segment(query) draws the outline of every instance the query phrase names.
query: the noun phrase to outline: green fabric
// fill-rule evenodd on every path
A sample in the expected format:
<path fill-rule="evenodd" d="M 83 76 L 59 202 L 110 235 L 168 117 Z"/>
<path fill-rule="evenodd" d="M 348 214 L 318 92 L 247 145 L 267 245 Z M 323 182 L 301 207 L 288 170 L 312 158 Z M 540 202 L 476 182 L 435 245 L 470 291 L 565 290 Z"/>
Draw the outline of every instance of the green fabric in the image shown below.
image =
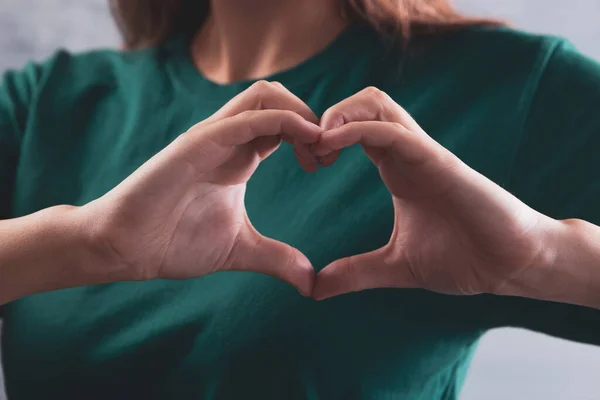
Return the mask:
<path fill-rule="evenodd" d="M 8 395 L 11 399 L 150 398 L 199 399 L 456 399 L 478 340 L 486 330 L 500 326 L 519 326 L 574 340 L 600 344 L 600 311 L 562 304 L 487 295 L 467 297 L 446 296 L 419 290 L 383 289 L 351 294 L 319 302 L 303 298 L 292 288 L 273 278 L 257 274 L 231 272 L 185 281 L 130 282 L 75 288 L 27 297 L 5 306 L 3 347 Z M 280 81 L 307 102 L 318 115 L 335 103 L 369 85 L 380 87 L 407 109 L 429 134 L 473 167 L 539 210 L 557 218 L 578 217 L 600 224 L 600 114 L 600 65 L 580 54 L 563 39 L 536 36 L 504 29 L 473 29 L 433 40 L 414 42 L 411 51 L 402 53 L 367 29 L 357 26 L 346 31 L 324 51 L 298 66 L 269 78 Z M 82 205 L 104 194 L 191 125 L 207 117 L 252 82 L 218 85 L 203 79 L 193 67 L 184 40 L 174 40 L 159 48 L 126 53 L 99 51 L 76 55 L 60 52 L 46 62 L 6 76 L 0 94 L 0 216 L 17 217 L 60 203 Z M 304 173 L 296 163 L 292 148 L 285 144 L 260 166 L 248 184 L 246 200 L 249 217 L 260 232 L 301 249 L 318 269 L 340 257 L 374 249 L 386 243 L 392 230 L 392 201 L 375 168 L 358 146 L 345 150 L 336 164 L 313 175 Z"/>

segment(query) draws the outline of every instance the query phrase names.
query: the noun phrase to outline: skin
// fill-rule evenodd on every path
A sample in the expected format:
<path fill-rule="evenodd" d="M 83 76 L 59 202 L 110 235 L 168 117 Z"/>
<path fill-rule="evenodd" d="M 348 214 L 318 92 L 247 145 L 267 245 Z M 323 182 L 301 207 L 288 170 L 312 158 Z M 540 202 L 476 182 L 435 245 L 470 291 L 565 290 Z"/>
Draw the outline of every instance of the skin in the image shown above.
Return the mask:
<path fill-rule="evenodd" d="M 600 308 L 600 228 L 582 220 L 558 221 L 535 211 L 473 170 L 429 137 L 406 112 L 381 91 L 370 87 L 330 108 L 319 121 L 305 104 L 277 83 L 259 82 L 210 118 L 191 128 L 103 197 L 82 207 L 58 206 L 25 217 L 0 222 L 0 304 L 37 292 L 97 283 L 161 278 L 186 279 L 224 270 L 246 270 L 273 275 L 295 286 L 303 294 L 322 299 L 348 292 L 380 287 L 419 287 L 450 294 L 489 293 L 530 297 Z M 395 205 L 395 228 L 388 244 L 375 252 L 338 260 L 315 276 L 309 261 L 295 248 L 259 235 L 248 219 L 243 204 L 245 185 L 260 161 L 275 151 L 282 138 L 294 144 L 299 163 L 308 171 L 333 164 L 342 149 L 358 142 L 378 168 Z M 298 63 L 316 53 L 347 25 L 334 1 L 314 0 L 303 2 L 222 0 L 212 2 L 213 14 L 192 45 L 195 63 L 204 76 L 222 83 L 265 76 Z"/>
<path fill-rule="evenodd" d="M 377 88 L 368 88 L 326 110 L 320 122 L 324 132 L 320 141 L 312 150 L 328 165 L 334 163 L 340 149 L 359 143 L 376 166 L 392 197 L 395 211 L 394 229 L 387 245 L 375 251 L 338 260 L 325 267 L 317 276 L 313 298 L 322 299 L 348 292 L 381 287 L 422 288 L 447 294 L 466 295 L 482 293 L 514 295 L 600 307 L 600 228 L 580 220 L 557 221 L 532 209 L 505 190 L 471 168 L 427 135 L 402 107 Z"/>
<path fill-rule="evenodd" d="M 192 52 L 196 66 L 204 76 L 215 82 L 224 84 L 242 80 L 262 78 L 297 65 L 325 48 L 333 39 L 351 23 L 342 14 L 339 0 L 305 0 L 301 1 L 283 0 L 212 0 L 210 16 L 194 40 L 192 46 Z"/>
<path fill-rule="evenodd" d="M 258 82 L 232 100 L 210 118 L 197 124 L 144 164 L 109 193 L 82 207 L 56 207 L 22 218 L 4 221 L 0 225 L 1 237 L 9 239 L 0 243 L 0 304 L 34 293 L 66 287 L 123 280 L 172 279 L 186 279 L 226 270 L 254 271 L 277 277 L 293 285 L 304 295 L 310 295 L 314 282 L 314 271 L 308 259 L 299 251 L 285 244 L 260 235 L 248 219 L 243 201 L 246 183 L 261 161 L 276 150 L 283 138 L 306 148 L 319 140 L 322 130 L 316 123 L 316 117 L 304 103 L 280 85 Z M 80 250 L 72 253 L 64 250 L 72 248 Z M 299 157 L 300 164 L 306 166 L 306 161 Z"/>

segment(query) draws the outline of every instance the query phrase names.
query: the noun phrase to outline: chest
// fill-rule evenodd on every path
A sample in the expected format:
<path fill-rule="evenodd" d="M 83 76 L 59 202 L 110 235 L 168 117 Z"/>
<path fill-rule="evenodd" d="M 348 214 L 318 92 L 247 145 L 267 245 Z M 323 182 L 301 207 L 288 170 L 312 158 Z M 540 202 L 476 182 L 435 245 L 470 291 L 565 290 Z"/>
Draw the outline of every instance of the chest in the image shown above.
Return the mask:
<path fill-rule="evenodd" d="M 8 383 L 33 374 L 58 391 L 78 390 L 65 384 L 65 375 L 80 380 L 81 387 L 92 387 L 104 382 L 145 391 L 149 380 L 171 387 L 195 388 L 198 393 L 232 393 L 235 387 L 255 387 L 258 394 L 266 377 L 273 377 L 278 393 L 301 393 L 312 385 L 340 394 L 347 388 L 369 386 L 418 391 L 428 379 L 465 358 L 480 329 L 477 319 L 485 310 L 475 302 L 411 290 L 382 290 L 351 294 L 319 303 L 300 297 L 292 288 L 270 277 L 247 273 L 221 273 L 186 281 L 132 282 L 70 289 L 28 297 L 10 305 L 5 312 L 4 353 Z M 285 145 L 262 163 L 248 184 L 245 201 L 249 218 L 262 234 L 289 243 L 304 252 L 318 270 L 337 258 L 376 249 L 388 241 L 393 219 L 391 199 L 376 170 L 358 146 L 346 150 L 334 166 L 308 175 L 296 164 L 291 146 Z M 211 112 L 178 111 L 163 117 L 163 122 L 122 119 L 83 130 L 78 137 L 79 122 L 69 122 L 52 142 L 50 132 L 58 133 L 58 121 L 30 139 L 22 158 L 16 187 L 15 216 L 56 204 L 84 204 L 108 191 L 181 132 Z M 438 140 L 492 175 L 502 176 L 511 149 L 498 150 L 497 142 L 480 139 L 469 142 L 467 137 L 480 122 L 473 120 L 467 125 L 438 108 L 425 108 L 414 102 L 411 108 L 416 119 L 423 119 Z M 332 99 L 312 102 L 315 109 L 323 109 Z M 469 308 L 467 317 L 460 309 Z"/>

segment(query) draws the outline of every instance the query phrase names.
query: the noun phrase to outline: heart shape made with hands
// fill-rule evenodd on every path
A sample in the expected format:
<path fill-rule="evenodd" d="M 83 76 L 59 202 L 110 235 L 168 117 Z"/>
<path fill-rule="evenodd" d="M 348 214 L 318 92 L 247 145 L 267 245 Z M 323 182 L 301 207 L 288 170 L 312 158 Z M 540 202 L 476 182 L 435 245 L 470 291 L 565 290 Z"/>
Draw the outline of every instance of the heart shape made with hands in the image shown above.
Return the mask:
<path fill-rule="evenodd" d="M 222 270 L 252 271 L 273 276 L 291 284 L 304 295 L 322 299 L 344 293 L 382 287 L 419 287 L 439 292 L 458 294 L 493 293 L 504 284 L 516 280 L 538 261 L 541 245 L 538 229 L 550 219 L 534 211 L 507 192 L 463 163 L 453 154 L 427 135 L 406 111 L 386 94 L 375 88 L 367 88 L 329 108 L 319 120 L 305 103 L 278 83 L 259 82 L 234 98 L 209 118 L 195 125 L 145 164 L 102 200 L 95 203 L 102 218 L 113 222 L 112 253 L 126 254 L 126 264 L 140 267 L 144 278 L 187 279 Z M 331 166 L 344 148 L 359 144 L 378 169 L 383 182 L 389 190 L 394 206 L 394 228 L 388 243 L 378 250 L 341 259 L 329 264 L 316 275 L 311 263 L 298 249 L 260 234 L 249 221 L 244 204 L 246 183 L 261 162 L 278 148 L 282 139 L 292 144 L 297 158 L 304 171 L 313 172 L 320 166 Z"/>
<path fill-rule="evenodd" d="M 549 225 L 556 221 L 531 209 L 509 193 L 469 167 L 424 132 L 408 113 L 385 93 L 375 88 L 367 88 L 329 108 L 319 120 L 308 106 L 279 83 L 258 82 L 231 100 L 209 118 L 196 124 L 149 160 L 107 194 L 85 206 L 82 212 L 95 230 L 112 264 L 124 266 L 133 280 L 194 278 L 220 271 L 251 271 L 273 276 L 295 286 L 301 294 L 321 299 L 349 292 L 382 287 L 419 287 L 439 292 L 457 294 L 494 293 L 509 283 L 519 282 L 523 276 L 536 276 L 530 267 L 539 264 Z M 344 148 L 359 144 L 377 168 L 394 202 L 394 227 L 389 242 L 378 250 L 343 258 L 326 266 L 316 274 L 308 258 L 294 247 L 262 235 L 254 228 L 247 215 L 244 202 L 247 182 L 261 162 L 278 148 L 282 139 L 292 144 L 301 168 L 309 172 L 334 163 Z"/>

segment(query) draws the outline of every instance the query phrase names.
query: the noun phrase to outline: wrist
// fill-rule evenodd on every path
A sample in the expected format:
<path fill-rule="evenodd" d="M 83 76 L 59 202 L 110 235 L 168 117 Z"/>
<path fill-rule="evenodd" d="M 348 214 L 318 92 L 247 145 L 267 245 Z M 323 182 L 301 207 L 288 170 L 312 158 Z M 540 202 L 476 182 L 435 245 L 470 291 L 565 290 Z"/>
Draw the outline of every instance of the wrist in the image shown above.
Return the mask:
<path fill-rule="evenodd" d="M 81 207 L 63 206 L 51 207 L 23 217 L 1 221 L 0 228 L 0 290 L 0 304 L 32 294 L 73 287 L 112 282 L 126 277 L 123 269 L 111 262 L 95 243 L 86 214 Z"/>
<path fill-rule="evenodd" d="M 557 220 L 546 217 L 535 234 L 538 241 L 540 250 L 535 261 L 522 272 L 518 277 L 505 286 L 505 294 L 551 301 L 581 305 L 600 309 L 600 228 L 585 221 L 577 219 Z"/>
<path fill-rule="evenodd" d="M 92 202 L 90 204 L 82 207 L 74 208 L 70 211 L 70 218 L 72 230 L 78 234 L 78 242 L 77 247 L 81 249 L 78 259 L 78 265 L 77 270 L 79 274 L 91 284 L 111 283 L 121 281 L 139 280 L 132 271 L 110 245 L 110 234 L 105 227 L 100 218 L 96 216 Z"/>
<path fill-rule="evenodd" d="M 552 235 L 553 240 L 546 262 L 543 266 L 547 276 L 556 276 L 555 280 L 560 281 L 556 290 L 556 299 L 551 300 L 587 306 L 600 309 L 600 227 L 580 219 L 567 219 L 559 221 L 555 231 Z"/>
<path fill-rule="evenodd" d="M 95 220 L 85 207 L 79 207 L 62 205 L 50 208 L 41 212 L 47 213 L 45 234 L 55 238 L 52 248 L 58 262 L 53 264 L 61 265 L 61 273 L 57 274 L 61 279 L 60 286 L 70 287 L 109 283 L 128 279 L 127 270 L 114 259 L 109 252 L 102 245 L 101 236 L 97 232 Z"/>

